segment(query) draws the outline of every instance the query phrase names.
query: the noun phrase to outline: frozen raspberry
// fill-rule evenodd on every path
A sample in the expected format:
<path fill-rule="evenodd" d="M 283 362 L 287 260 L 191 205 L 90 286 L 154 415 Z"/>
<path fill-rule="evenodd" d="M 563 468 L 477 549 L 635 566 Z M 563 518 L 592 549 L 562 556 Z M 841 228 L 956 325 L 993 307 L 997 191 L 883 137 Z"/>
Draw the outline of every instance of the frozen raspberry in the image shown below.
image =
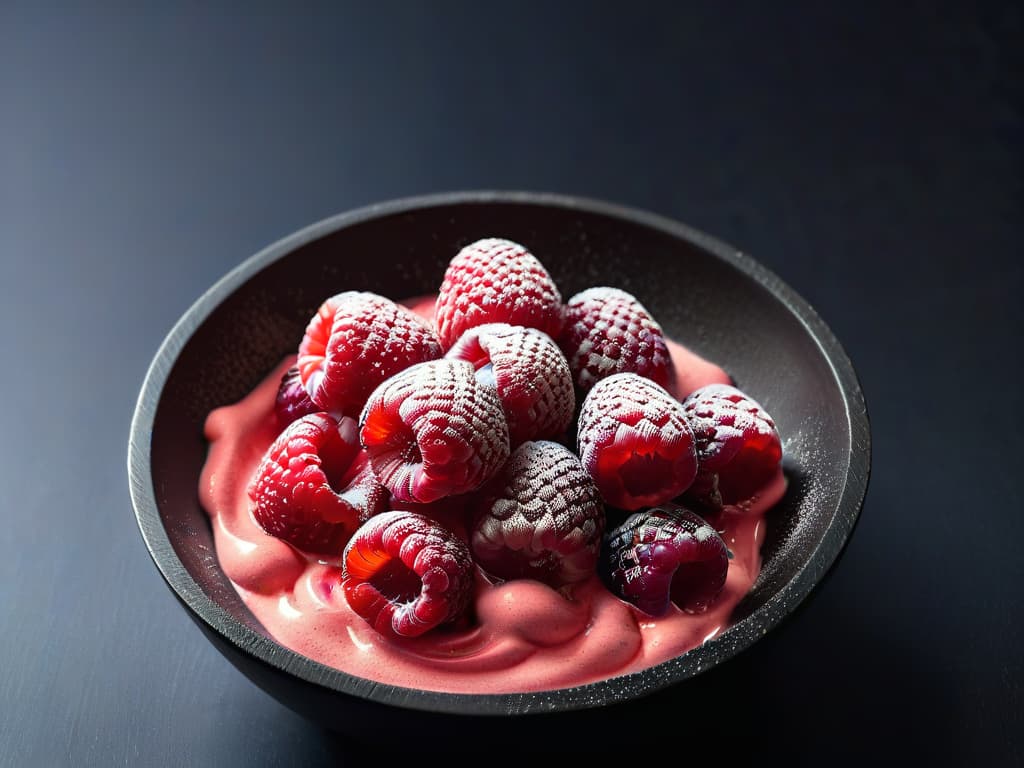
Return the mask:
<path fill-rule="evenodd" d="M 681 404 L 654 382 L 632 373 L 614 375 L 596 383 L 584 401 L 580 414 L 578 428 L 579 452 L 583 465 L 594 479 L 605 501 L 618 508 L 634 511 L 646 506 L 653 506 L 677 497 L 692 484 L 697 472 L 697 460 L 694 437 Z"/>
<path fill-rule="evenodd" d="M 343 589 L 350 607 L 381 634 L 415 637 L 459 616 L 469 604 L 473 583 L 473 563 L 466 544 L 445 528 L 423 515 L 404 511 L 394 511 L 380 514 L 371 519 L 355 533 L 344 552 Z"/>
<path fill-rule="evenodd" d="M 319 412 L 321 409 L 311 401 L 302 383 L 297 365 L 293 366 L 286 371 L 282 378 L 275 402 L 275 411 L 279 424 L 282 429 L 297 419 L 307 415 Z"/>
<path fill-rule="evenodd" d="M 564 310 L 560 293 L 543 265 L 524 247 L 508 240 L 493 238 L 480 240 L 465 247 L 450 262 L 439 290 L 435 312 L 435 321 L 441 342 L 445 349 L 450 348 L 467 329 L 483 324 L 500 322 L 536 328 L 556 339 L 562 327 Z"/>
<path fill-rule="evenodd" d="M 577 387 L 585 393 L 599 380 L 617 373 L 632 372 L 652 380 L 670 392 L 674 392 L 674 370 L 661 328 L 635 297 L 619 289 L 603 287 L 587 289 L 573 297 L 567 302 L 565 327 L 559 341 L 565 353 Z"/>
<path fill-rule="evenodd" d="M 712 384 L 694 391 L 683 403 L 685 414 L 695 435 L 699 467 L 696 481 L 687 495 L 689 499 L 710 510 L 739 505 L 755 496 L 778 473 L 782 455 L 782 444 L 773 420 L 759 404 L 736 388 L 722 384 Z"/>
<path fill-rule="evenodd" d="M 313 401 L 320 409 L 336 415 L 357 416 L 370 393 L 380 383 L 396 373 L 412 365 L 441 357 L 442 350 L 428 323 L 408 309 L 373 293 L 349 291 L 337 295 L 324 302 L 310 322 L 299 348 L 298 366 L 303 384 Z"/>
<path fill-rule="evenodd" d="M 446 354 L 449 359 L 462 360 L 473 363 L 479 379 L 496 386 L 508 423 L 511 444 L 515 446 L 527 440 L 553 438 L 564 434 L 572 419 L 575 403 L 572 378 L 564 357 L 557 346 L 547 334 L 532 328 L 497 323 L 470 328 Z"/>
<path fill-rule="evenodd" d="M 606 535 L 601 560 L 602 575 L 612 592 L 649 615 L 660 616 L 668 612 L 670 602 L 687 612 L 698 613 L 705 611 L 723 589 L 727 575 L 729 554 L 726 545 L 714 528 L 694 513 L 675 504 L 665 504 L 660 507 L 633 514 L 623 524 Z"/>
<path fill-rule="evenodd" d="M 381 384 L 369 397 L 360 420 L 360 437 L 379 480 L 401 501 L 428 503 L 444 497 L 475 490 L 492 477 L 508 457 L 510 451 L 507 425 L 495 388 L 478 382 L 472 365 L 463 361 L 437 360 L 409 368 Z"/>
<path fill-rule="evenodd" d="M 253 516 L 266 533 L 281 539 L 306 552 L 327 557 L 338 557 L 351 535 L 362 522 L 386 508 L 388 497 L 386 490 L 377 482 L 357 441 L 357 425 L 353 419 L 345 418 L 339 423 L 325 412 L 305 416 L 291 423 L 274 442 L 264 456 L 248 491 L 253 504 Z"/>
<path fill-rule="evenodd" d="M 477 563 L 488 572 L 502 579 L 530 578 L 558 587 L 586 579 L 594 573 L 604 526 L 604 510 L 596 487 L 573 453 L 556 442 L 525 442 L 515 451 L 503 469 L 480 496 L 477 515 L 470 538 L 470 545 Z"/>

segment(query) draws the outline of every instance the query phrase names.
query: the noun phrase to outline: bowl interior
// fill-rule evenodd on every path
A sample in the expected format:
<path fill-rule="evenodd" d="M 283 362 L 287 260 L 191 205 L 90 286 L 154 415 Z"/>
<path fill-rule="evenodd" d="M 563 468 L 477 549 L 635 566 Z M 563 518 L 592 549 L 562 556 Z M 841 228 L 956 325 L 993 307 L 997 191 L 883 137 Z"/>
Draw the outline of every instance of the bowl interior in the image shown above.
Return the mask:
<path fill-rule="evenodd" d="M 243 646 L 247 629 L 268 642 L 247 645 L 253 654 L 275 646 L 239 598 L 217 563 L 209 522 L 197 499 L 198 478 L 207 452 L 201 428 L 210 409 L 240 400 L 286 355 L 295 351 L 309 317 L 325 297 L 347 289 L 369 290 L 397 299 L 435 292 L 448 262 L 461 246 L 481 237 L 502 236 L 523 243 L 543 261 L 566 298 L 593 285 L 613 285 L 637 295 L 672 337 L 723 367 L 773 414 L 784 440 L 790 487 L 782 503 L 769 515 L 763 570 L 753 590 L 737 609 L 732 629 L 691 654 L 668 663 L 637 684 L 640 691 L 685 678 L 750 644 L 798 603 L 836 558 L 855 521 L 866 483 L 865 451 L 866 427 L 859 390 L 839 346 L 806 304 L 765 270 L 721 244 L 663 220 L 576 201 L 512 199 L 440 199 L 333 219 L 268 249 L 226 277 L 180 321 L 156 360 L 138 407 L 151 409 L 150 463 L 154 509 L 147 509 L 143 455 L 132 457 L 133 482 L 144 486 L 135 503 L 151 552 L 174 590 L 205 621 Z M 319 683 L 345 690 L 351 679 L 293 654 L 284 664 L 318 678 Z M 852 460 L 864 483 L 849 489 Z"/>

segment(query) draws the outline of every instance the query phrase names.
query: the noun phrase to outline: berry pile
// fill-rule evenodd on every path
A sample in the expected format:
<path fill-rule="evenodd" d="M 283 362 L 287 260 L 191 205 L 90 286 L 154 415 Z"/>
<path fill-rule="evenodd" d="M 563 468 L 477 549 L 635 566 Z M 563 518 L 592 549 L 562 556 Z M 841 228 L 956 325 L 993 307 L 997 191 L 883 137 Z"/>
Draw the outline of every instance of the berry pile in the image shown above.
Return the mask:
<path fill-rule="evenodd" d="M 550 274 L 524 246 L 502 239 L 484 239 L 466 246 L 451 260 L 440 286 L 432 324 L 383 296 L 350 290 L 327 299 L 308 324 L 295 365 L 282 377 L 274 408 L 281 432 L 265 455 L 248 489 L 253 517 L 263 530 L 313 558 L 341 566 L 343 592 L 350 608 L 383 635 L 411 638 L 471 614 L 475 584 L 533 578 L 572 597 L 572 586 L 599 576 L 610 591 L 645 614 L 659 616 L 673 608 L 698 614 L 713 604 L 725 584 L 730 555 L 716 527 L 698 516 L 743 511 L 780 472 L 782 447 L 773 421 L 757 403 L 735 388 L 712 384 L 677 400 L 674 366 L 662 329 L 636 297 L 613 287 L 590 288 L 564 302 Z M 607 531 L 609 517 L 625 522 Z"/>

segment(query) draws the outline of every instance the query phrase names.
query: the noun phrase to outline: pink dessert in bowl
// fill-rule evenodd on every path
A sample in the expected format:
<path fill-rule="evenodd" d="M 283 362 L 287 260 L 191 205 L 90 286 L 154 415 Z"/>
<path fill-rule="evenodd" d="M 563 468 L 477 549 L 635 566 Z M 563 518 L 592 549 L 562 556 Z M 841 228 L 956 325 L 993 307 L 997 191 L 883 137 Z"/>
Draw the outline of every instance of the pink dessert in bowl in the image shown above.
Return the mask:
<path fill-rule="evenodd" d="M 560 712 L 631 700 L 703 672 L 751 644 L 798 605 L 834 562 L 854 525 L 866 484 L 867 428 L 856 378 L 834 338 L 799 297 L 746 257 L 672 222 L 599 203 L 537 196 L 466 195 L 396 203 L 332 219 L 273 246 L 215 285 L 172 331 L 147 377 L 133 424 L 130 463 L 133 503 L 149 549 L 169 584 L 216 646 L 245 673 L 290 706 L 334 728 L 356 728 L 381 706 L 458 715 Z M 533 291 L 529 319 L 485 315 L 460 328 L 473 311 L 448 296 L 448 338 L 436 352 L 375 380 L 372 359 L 361 375 L 369 408 L 356 409 L 346 397 L 325 399 L 306 384 L 331 380 L 336 372 L 309 377 L 332 342 L 297 347 L 322 301 L 350 290 L 401 299 L 438 290 L 447 263 L 462 247 L 497 233 L 541 256 L 564 300 L 561 312 L 548 291 Z M 777 470 L 752 494 L 720 467 L 767 455 L 757 405 L 728 389 L 727 371 L 778 420 L 790 483 Z M 512 335 L 506 326 L 536 322 L 555 334 L 571 380 L 574 408 L 565 408 L 565 370 L 550 361 L 530 369 L 538 391 L 514 397 L 522 349 L 543 347 L 534 334 Z M 267 474 L 256 516 L 253 478 L 287 425 L 309 420 L 268 466 L 298 469 L 305 489 L 288 496 L 300 512 L 283 516 L 274 501 L 285 472 Z M 661 399 L 679 404 L 645 422 L 629 406 L 644 383 L 602 397 L 587 373 L 649 380 Z M 596 285 L 639 298 L 665 330 L 661 346 L 627 299 L 602 314 L 586 303 Z M 754 453 L 707 430 L 710 408 L 746 424 L 723 434 L 751 438 Z M 466 400 L 479 410 L 456 409 L 467 426 L 430 424 L 437 404 Z M 590 316 L 629 337 L 596 340 L 580 322 Z M 702 576 L 686 588 L 665 575 L 686 570 Z M 641 370 L 618 367 L 632 354 L 646 362 Z M 433 321 L 432 297 L 412 307 Z M 457 451 L 436 438 L 451 426 Z M 589 425 L 581 445 L 577 429 L 582 413 Z M 606 439 L 610 425 L 629 440 Z M 405 322 L 404 340 L 420 332 Z"/>
<path fill-rule="evenodd" d="M 763 409 L 732 386 L 726 372 L 667 338 L 638 298 L 616 288 L 592 288 L 562 304 L 559 291 L 539 260 L 519 243 L 490 237 L 465 246 L 449 264 L 438 295 L 396 304 L 379 295 L 350 291 L 326 299 L 310 320 L 296 356 L 288 356 L 241 402 L 214 410 L 205 423 L 210 452 L 198 489 L 211 520 L 219 562 L 249 609 L 276 640 L 300 654 L 347 673 L 385 684 L 456 693 L 517 693 L 577 686 L 646 669 L 691 650 L 721 633 L 760 572 L 766 514 L 785 492 L 780 435 Z M 743 488 L 724 503 L 718 486 Z M 576 394 L 581 398 L 578 425 L 573 417 Z"/>

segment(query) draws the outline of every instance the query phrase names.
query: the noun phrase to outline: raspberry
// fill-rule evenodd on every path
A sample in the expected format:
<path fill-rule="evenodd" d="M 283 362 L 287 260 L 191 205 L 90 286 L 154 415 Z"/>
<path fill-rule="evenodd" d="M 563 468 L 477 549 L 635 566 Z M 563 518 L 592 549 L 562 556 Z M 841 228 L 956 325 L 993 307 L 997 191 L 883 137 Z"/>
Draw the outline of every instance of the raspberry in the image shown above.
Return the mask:
<path fill-rule="evenodd" d="M 385 381 L 370 395 L 360 419 L 360 437 L 379 480 L 401 501 L 428 503 L 444 497 L 475 490 L 492 477 L 508 457 L 510 451 L 507 425 L 495 388 L 477 382 L 472 364 L 461 361 L 439 360 L 414 366 Z"/>
<path fill-rule="evenodd" d="M 635 297 L 617 288 L 598 287 L 586 290 L 572 297 L 567 304 L 565 328 L 559 340 L 560 345 L 565 353 L 577 387 L 585 393 L 599 380 L 617 373 L 631 372 L 650 379 L 672 393 L 675 386 L 673 365 L 661 328 Z"/>
<path fill-rule="evenodd" d="M 615 507 L 632 511 L 671 500 L 691 486 L 697 473 L 697 460 L 694 436 L 687 422 L 682 405 L 652 381 L 631 373 L 614 375 L 596 383 L 581 407 L 578 429 L 579 452 L 583 465 L 594 479 L 605 501 Z"/>
<path fill-rule="evenodd" d="M 275 402 L 275 411 L 279 424 L 282 429 L 297 419 L 321 410 L 310 399 L 302 383 L 297 365 L 293 366 L 286 371 L 282 378 Z"/>
<path fill-rule="evenodd" d="M 741 506 L 755 496 L 778 473 L 782 456 L 781 439 L 771 418 L 758 403 L 736 388 L 722 384 L 712 384 L 694 391 L 683 403 L 683 408 L 696 439 L 698 462 L 697 479 L 687 495 L 689 499 L 709 510 L 717 510 L 724 506 Z"/>
<path fill-rule="evenodd" d="M 575 403 L 571 374 L 564 357 L 555 343 L 544 333 L 535 329 L 496 323 L 472 328 L 465 333 L 445 356 L 450 359 L 467 361 L 474 365 L 479 379 L 495 385 L 507 419 L 511 443 L 514 447 L 527 440 L 553 438 L 564 434 L 572 419 Z"/>
<path fill-rule="evenodd" d="M 345 417 L 340 423 L 324 412 L 305 416 L 291 423 L 272 444 L 263 458 L 248 491 L 253 507 L 253 516 L 265 532 L 311 554 L 336 558 L 358 525 L 387 506 L 387 492 L 374 478 L 356 439 L 356 422 Z"/>
<path fill-rule="evenodd" d="M 525 442 L 513 454 L 503 469 L 480 496 L 477 517 L 471 533 L 470 544 L 477 563 L 491 574 L 503 579 L 530 578 L 557 587 L 584 580 L 594 573 L 604 526 L 604 510 L 596 487 L 573 453 L 556 442 Z"/>
<path fill-rule="evenodd" d="M 674 504 L 666 505 L 631 515 L 623 524 L 606 535 L 601 563 L 602 575 L 612 592 L 649 615 L 660 616 L 668 612 L 670 601 L 689 613 L 703 613 L 719 594 L 725 584 L 728 568 L 729 552 L 723 540 L 711 526 L 693 512 Z"/>
<path fill-rule="evenodd" d="M 480 240 L 462 249 L 449 264 L 440 287 L 435 312 L 435 324 L 444 349 L 450 348 L 468 328 L 489 323 L 500 322 L 536 328 L 556 339 L 563 325 L 564 311 L 560 293 L 543 265 L 522 245 L 503 239 L 492 238 Z"/>
<path fill-rule="evenodd" d="M 473 582 L 473 564 L 467 545 L 446 529 L 423 515 L 404 511 L 379 513 L 356 532 L 344 552 L 343 589 L 350 607 L 380 633 L 408 637 L 416 637 L 459 616 L 469 604 Z"/>
<path fill-rule="evenodd" d="M 442 350 L 432 330 L 426 322 L 408 309 L 373 293 L 349 291 L 337 295 L 324 302 L 310 322 L 299 348 L 298 366 L 302 381 L 311 399 L 320 409 L 336 415 L 357 416 L 371 391 L 385 379 L 412 365 L 441 357 Z"/>

